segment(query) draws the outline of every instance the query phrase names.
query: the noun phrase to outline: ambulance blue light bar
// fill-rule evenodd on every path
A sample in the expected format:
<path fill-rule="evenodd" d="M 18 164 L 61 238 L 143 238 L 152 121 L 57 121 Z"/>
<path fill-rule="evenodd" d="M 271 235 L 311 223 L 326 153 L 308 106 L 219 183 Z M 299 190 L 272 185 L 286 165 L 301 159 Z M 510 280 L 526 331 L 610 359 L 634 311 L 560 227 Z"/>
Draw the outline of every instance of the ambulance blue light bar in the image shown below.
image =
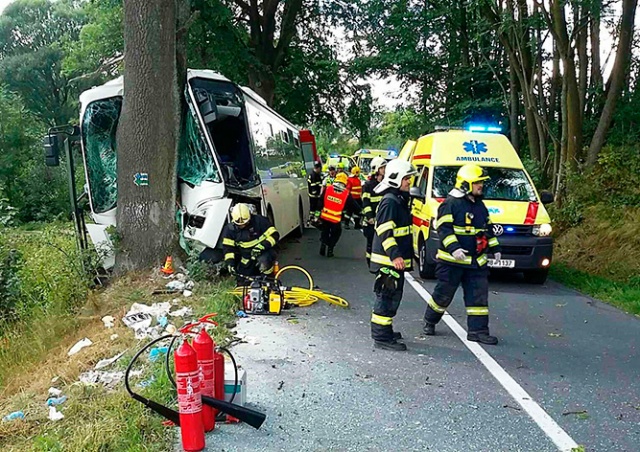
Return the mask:
<path fill-rule="evenodd" d="M 499 127 L 493 126 L 475 125 L 471 125 L 467 127 L 467 130 L 471 132 L 484 132 L 499 133 L 503 130 Z"/>

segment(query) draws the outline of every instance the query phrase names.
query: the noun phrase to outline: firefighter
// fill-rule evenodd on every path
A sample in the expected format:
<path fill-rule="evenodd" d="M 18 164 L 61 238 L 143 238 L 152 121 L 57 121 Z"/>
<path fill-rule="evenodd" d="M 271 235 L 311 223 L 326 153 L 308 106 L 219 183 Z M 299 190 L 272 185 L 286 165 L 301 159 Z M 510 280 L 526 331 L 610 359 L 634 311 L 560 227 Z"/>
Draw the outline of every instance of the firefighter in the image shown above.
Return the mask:
<path fill-rule="evenodd" d="M 363 233 L 367 240 L 366 253 L 367 267 L 370 263 L 371 251 L 374 234 L 374 230 L 375 218 L 378 205 L 382 197 L 374 192 L 375 187 L 381 182 L 384 176 L 387 162 L 383 157 L 375 157 L 371 163 L 372 173 L 370 179 L 366 181 L 363 187 L 362 202 L 363 207 L 362 214 L 364 217 L 364 222 Z"/>
<path fill-rule="evenodd" d="M 362 184 L 360 178 L 360 169 L 358 166 L 354 166 L 351 170 L 351 174 L 348 178 L 347 187 L 354 202 L 352 204 L 355 210 L 349 210 L 345 212 L 344 218 L 346 221 L 346 229 L 350 229 L 350 222 L 353 218 L 355 229 L 360 229 L 361 214 L 362 206 Z"/>
<path fill-rule="evenodd" d="M 450 304 L 459 285 L 462 284 L 467 315 L 467 340 L 492 345 L 498 344 L 498 339 L 489 334 L 488 287 L 488 279 L 487 254 L 493 254 L 498 261 L 501 257 L 501 250 L 497 239 L 493 235 L 489 213 L 482 199 L 484 181 L 490 179 L 484 169 L 474 164 L 466 164 L 458 171 L 455 186 L 448 195 L 446 200 L 439 206 L 436 227 L 440 243 L 437 256 L 436 274 L 438 281 L 431 298 L 428 302 L 424 318 L 425 322 L 424 333 L 428 335 L 435 335 L 435 327 Z"/>
<path fill-rule="evenodd" d="M 403 337 L 399 332 L 393 332 L 393 319 L 399 307 L 402 297 L 405 278 L 403 273 L 411 269 L 413 256 L 412 219 L 409 203 L 409 196 L 411 177 L 417 173 L 415 168 L 408 162 L 400 160 L 393 160 L 387 165 L 384 178 L 374 189 L 374 193 L 382 196 L 376 215 L 375 228 L 371 257 L 370 272 L 377 274 L 374 286 L 375 301 L 371 318 L 371 334 L 376 348 L 397 351 L 403 351 L 407 349 L 405 344 L 397 341 Z"/>
<path fill-rule="evenodd" d="M 344 173 L 336 174 L 335 182 L 327 188 L 322 199 L 321 211 L 319 216 L 320 220 L 321 238 L 320 256 L 334 257 L 334 248 L 338 241 L 342 233 L 341 222 L 344 210 L 352 207 L 353 200 L 350 196 L 349 192 L 346 187 L 347 181 L 347 177 Z"/>
<path fill-rule="evenodd" d="M 326 190 L 327 187 L 333 185 L 334 182 L 337 174 L 335 165 L 329 165 L 328 168 L 328 173 L 324 178 L 322 184 L 322 186 L 321 199 L 324 194 Z"/>
<path fill-rule="evenodd" d="M 279 234 L 267 217 L 260 215 L 252 215 L 248 204 L 238 203 L 232 208 L 231 215 L 232 222 L 225 226 L 223 238 L 223 249 L 225 262 L 230 272 L 237 275 L 240 282 L 242 276 L 256 276 L 260 274 L 269 275 L 273 273 L 277 255 L 274 248 L 279 239 Z"/>
<path fill-rule="evenodd" d="M 320 200 L 322 192 L 322 176 L 321 171 L 322 165 L 319 161 L 315 161 L 313 171 L 309 174 L 307 179 L 309 196 L 310 210 L 310 218 L 315 218 L 319 209 Z"/>

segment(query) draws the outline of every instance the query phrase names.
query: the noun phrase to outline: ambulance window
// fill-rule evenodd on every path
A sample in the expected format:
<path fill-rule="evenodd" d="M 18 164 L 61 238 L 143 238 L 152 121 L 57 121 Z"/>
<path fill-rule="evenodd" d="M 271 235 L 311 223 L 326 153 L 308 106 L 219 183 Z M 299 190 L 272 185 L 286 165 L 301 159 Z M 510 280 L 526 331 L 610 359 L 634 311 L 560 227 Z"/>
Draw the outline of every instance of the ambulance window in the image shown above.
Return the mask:
<path fill-rule="evenodd" d="M 425 166 L 422 170 L 421 176 L 419 180 L 419 187 L 421 192 L 426 194 L 428 180 L 429 172 L 429 167 Z"/>

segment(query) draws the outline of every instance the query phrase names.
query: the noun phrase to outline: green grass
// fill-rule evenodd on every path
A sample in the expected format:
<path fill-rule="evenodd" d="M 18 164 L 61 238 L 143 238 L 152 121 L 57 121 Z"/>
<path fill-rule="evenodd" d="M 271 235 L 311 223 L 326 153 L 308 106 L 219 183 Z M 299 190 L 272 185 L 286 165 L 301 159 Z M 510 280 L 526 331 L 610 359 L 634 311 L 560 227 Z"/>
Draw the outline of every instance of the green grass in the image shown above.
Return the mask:
<path fill-rule="evenodd" d="M 627 312 L 640 316 L 640 283 L 626 283 L 613 281 L 603 277 L 592 275 L 582 271 L 571 268 L 565 264 L 556 262 L 550 269 L 550 276 L 555 280 L 565 285 L 578 290 L 595 298 L 613 305 Z"/>

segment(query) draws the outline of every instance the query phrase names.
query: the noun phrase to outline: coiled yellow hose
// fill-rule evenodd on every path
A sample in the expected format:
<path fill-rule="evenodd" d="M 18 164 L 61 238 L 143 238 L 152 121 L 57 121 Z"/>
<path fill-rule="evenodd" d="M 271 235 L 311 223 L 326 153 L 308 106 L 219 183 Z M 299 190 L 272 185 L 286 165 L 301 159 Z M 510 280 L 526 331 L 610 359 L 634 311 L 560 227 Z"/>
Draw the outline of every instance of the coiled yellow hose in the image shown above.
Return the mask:
<path fill-rule="evenodd" d="M 284 294 L 284 299 L 287 304 L 302 307 L 310 306 L 320 300 L 322 300 L 334 305 L 346 308 L 349 306 L 348 302 L 343 298 L 335 295 L 326 293 L 322 291 L 314 289 L 314 283 L 311 274 L 305 269 L 299 266 L 285 266 L 278 271 L 275 277 L 279 279 L 281 275 L 287 271 L 296 270 L 304 274 L 309 282 L 309 288 L 295 287 L 280 287 Z M 236 287 L 231 293 L 235 295 L 241 296 L 249 289 L 246 287 Z"/>

